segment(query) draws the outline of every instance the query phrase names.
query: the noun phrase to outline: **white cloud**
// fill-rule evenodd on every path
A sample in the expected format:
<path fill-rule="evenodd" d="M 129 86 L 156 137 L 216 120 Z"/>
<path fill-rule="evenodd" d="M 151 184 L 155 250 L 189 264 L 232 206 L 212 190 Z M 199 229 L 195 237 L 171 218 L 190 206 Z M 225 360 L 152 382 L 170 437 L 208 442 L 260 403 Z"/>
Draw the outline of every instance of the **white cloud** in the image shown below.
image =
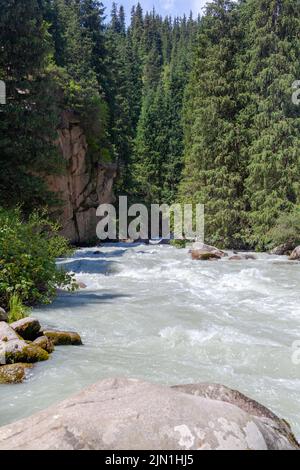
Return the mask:
<path fill-rule="evenodd" d="M 175 4 L 175 0 L 163 0 L 161 5 L 164 10 L 169 13 L 173 13 L 171 12 L 174 11 Z"/>

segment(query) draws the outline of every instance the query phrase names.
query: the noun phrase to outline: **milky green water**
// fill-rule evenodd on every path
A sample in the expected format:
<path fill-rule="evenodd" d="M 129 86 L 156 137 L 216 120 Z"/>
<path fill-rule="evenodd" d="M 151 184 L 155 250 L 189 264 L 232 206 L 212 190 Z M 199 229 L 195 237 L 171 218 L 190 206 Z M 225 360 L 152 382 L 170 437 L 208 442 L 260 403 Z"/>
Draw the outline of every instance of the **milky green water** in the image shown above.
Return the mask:
<path fill-rule="evenodd" d="M 78 280 L 84 282 L 89 288 L 78 293 L 60 295 L 53 305 L 34 310 L 33 314 L 44 326 L 79 331 L 85 346 L 57 348 L 50 361 L 36 366 L 24 384 L 12 386 L 0 386 L 0 426 L 22 418 L 61 400 L 102 378 L 117 376 L 137 377 L 164 384 L 200 382 L 218 382 L 237 389 L 262 403 L 290 422 L 300 438 L 300 365 L 292 364 L 293 342 L 300 339 L 300 263 L 290 263 L 283 257 L 260 255 L 257 261 L 230 262 L 226 259 L 218 262 L 196 262 L 191 260 L 188 250 L 178 250 L 169 246 L 113 245 L 101 249 L 101 254 L 93 254 L 96 248 L 79 250 L 73 258 L 60 263 L 76 274 Z"/>

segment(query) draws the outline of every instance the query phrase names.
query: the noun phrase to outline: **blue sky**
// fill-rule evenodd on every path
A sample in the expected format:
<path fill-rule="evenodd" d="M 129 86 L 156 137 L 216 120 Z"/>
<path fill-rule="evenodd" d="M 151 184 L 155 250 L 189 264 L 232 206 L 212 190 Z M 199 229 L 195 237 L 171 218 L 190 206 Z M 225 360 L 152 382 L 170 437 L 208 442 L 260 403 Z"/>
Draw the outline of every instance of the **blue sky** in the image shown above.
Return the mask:
<path fill-rule="evenodd" d="M 159 13 L 163 15 L 180 16 L 185 13 L 188 15 L 191 10 L 196 15 L 201 12 L 201 8 L 206 4 L 206 0 L 140 0 L 140 2 L 144 10 L 151 10 L 153 6 Z M 125 7 L 127 16 L 127 22 L 130 17 L 130 13 L 132 6 L 136 4 L 138 0 L 116 0 L 116 3 L 121 4 Z M 111 8 L 112 0 L 102 0 L 105 6 L 107 7 L 106 14 L 109 15 Z"/>

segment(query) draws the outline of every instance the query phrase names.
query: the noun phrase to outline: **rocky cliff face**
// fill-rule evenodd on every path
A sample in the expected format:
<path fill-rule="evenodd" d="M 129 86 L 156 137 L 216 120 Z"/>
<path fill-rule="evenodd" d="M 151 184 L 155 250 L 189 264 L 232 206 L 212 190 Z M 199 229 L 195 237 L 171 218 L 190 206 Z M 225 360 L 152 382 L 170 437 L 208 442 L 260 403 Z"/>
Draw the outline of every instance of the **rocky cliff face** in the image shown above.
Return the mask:
<path fill-rule="evenodd" d="M 62 202 L 61 208 L 57 212 L 57 217 L 63 228 L 61 234 L 67 238 L 73 243 L 79 244 L 92 242 L 96 237 L 96 227 L 98 220 L 96 216 L 96 210 L 99 205 L 103 203 L 111 203 L 114 201 L 113 186 L 114 181 L 117 175 L 117 166 L 113 164 L 101 164 L 103 163 L 92 164 L 87 157 L 88 146 L 84 132 L 80 125 L 80 121 L 72 114 L 68 112 L 64 112 L 59 132 L 58 144 L 65 161 L 66 169 L 62 175 L 47 178 L 50 189 L 57 194 Z"/>

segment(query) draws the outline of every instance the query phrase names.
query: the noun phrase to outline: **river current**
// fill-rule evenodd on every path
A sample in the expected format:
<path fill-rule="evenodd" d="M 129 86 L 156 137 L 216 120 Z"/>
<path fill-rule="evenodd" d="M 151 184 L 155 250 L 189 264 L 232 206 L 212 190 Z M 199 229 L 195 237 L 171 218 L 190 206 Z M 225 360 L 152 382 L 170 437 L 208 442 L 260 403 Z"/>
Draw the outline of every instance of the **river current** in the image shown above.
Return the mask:
<path fill-rule="evenodd" d="M 187 249 L 181 250 L 168 246 L 152 246 L 119 244 L 78 250 L 73 257 L 57 263 L 76 274 L 77 279 L 87 285 L 87 289 L 74 293 L 61 293 L 52 305 L 36 309 L 31 314 L 40 320 L 43 326 L 78 331 L 82 336 L 84 347 L 57 347 L 50 361 L 35 366 L 26 382 L 20 385 L 0 386 L 0 425 L 10 423 L 60 401 L 102 378 L 121 376 L 134 377 L 164 384 L 207 382 L 220 383 L 236 389 L 259 401 L 290 422 L 296 434 L 300 438 L 300 367 L 295 360 L 293 343 L 300 339 L 300 264 L 288 262 L 286 258 L 259 253 L 257 261 L 192 261 Z"/>

